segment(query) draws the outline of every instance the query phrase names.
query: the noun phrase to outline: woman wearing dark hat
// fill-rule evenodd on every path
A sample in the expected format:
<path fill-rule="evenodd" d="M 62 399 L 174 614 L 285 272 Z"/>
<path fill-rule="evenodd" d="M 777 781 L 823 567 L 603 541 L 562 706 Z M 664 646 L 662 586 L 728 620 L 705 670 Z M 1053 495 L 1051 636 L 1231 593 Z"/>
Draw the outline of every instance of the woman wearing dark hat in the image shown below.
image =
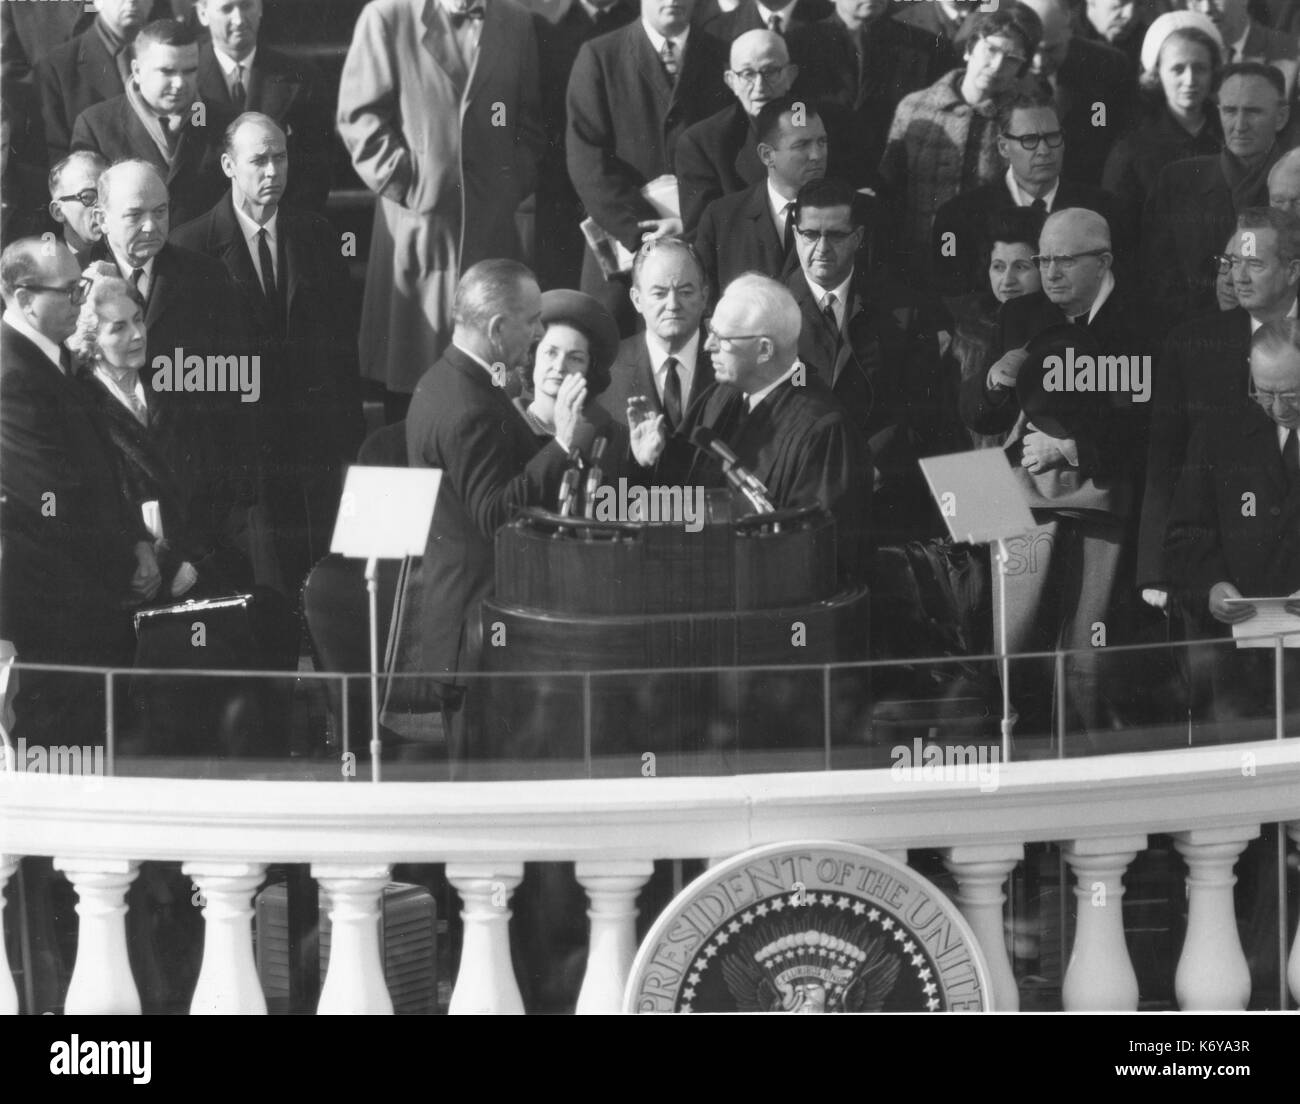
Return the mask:
<path fill-rule="evenodd" d="M 555 435 L 555 405 L 563 379 L 572 374 L 582 374 L 587 382 L 587 400 L 583 412 L 593 431 L 574 442 L 586 456 L 597 438 L 604 436 L 609 438 L 601 463 L 608 477 L 616 477 L 628 453 L 627 427 L 611 418 L 594 400 L 610 383 L 610 368 L 616 356 L 620 340 L 617 326 L 605 308 L 593 297 L 574 290 L 558 289 L 543 293 L 541 321 L 546 329 L 534 352 L 531 391 L 514 399 L 514 403 L 537 437 L 548 439 Z"/>
<path fill-rule="evenodd" d="M 1177 160 L 1220 153 L 1224 139 L 1212 95 L 1222 63 L 1223 43 L 1218 30 L 1209 18 L 1194 12 L 1181 11 L 1162 14 L 1148 29 L 1141 52 L 1142 72 L 1139 82 L 1147 108 L 1141 121 L 1116 144 L 1108 157 L 1103 176 L 1103 187 L 1115 194 L 1129 211 L 1140 211 L 1161 169 Z"/>

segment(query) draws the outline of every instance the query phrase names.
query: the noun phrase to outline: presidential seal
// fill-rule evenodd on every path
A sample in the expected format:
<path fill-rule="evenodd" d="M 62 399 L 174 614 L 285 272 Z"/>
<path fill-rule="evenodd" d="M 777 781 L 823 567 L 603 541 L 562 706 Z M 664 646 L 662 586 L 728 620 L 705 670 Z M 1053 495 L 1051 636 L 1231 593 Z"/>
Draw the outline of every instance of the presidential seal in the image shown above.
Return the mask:
<path fill-rule="evenodd" d="M 625 995 L 625 1012 L 780 1012 L 981 1011 L 990 1009 L 989 976 L 974 935 L 956 908 L 934 885 L 904 865 L 871 849 L 846 843 L 820 842 L 767 844 L 713 867 L 687 887 L 658 918 L 637 954 Z"/>

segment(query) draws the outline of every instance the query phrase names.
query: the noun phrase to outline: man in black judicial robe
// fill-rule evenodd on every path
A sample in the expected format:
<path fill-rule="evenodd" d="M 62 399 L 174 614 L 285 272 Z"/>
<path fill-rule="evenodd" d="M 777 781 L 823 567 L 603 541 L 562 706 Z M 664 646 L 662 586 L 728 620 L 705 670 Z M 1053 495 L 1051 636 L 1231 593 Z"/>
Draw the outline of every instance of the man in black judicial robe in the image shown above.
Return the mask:
<path fill-rule="evenodd" d="M 656 479 L 667 484 L 723 486 L 726 480 L 719 460 L 701 453 L 690 441 L 697 428 L 710 429 L 765 487 L 775 509 L 819 505 L 835 518 L 840 577 L 864 578 L 870 537 L 871 452 L 861 431 L 828 386 L 797 358 L 801 314 L 792 294 L 776 280 L 749 273 L 729 285 L 714 314 L 705 348 L 712 357 L 717 382 L 692 406 L 671 438 L 666 437 L 662 415 L 629 413 L 634 457 L 641 466 L 649 468 L 662 457 Z"/>

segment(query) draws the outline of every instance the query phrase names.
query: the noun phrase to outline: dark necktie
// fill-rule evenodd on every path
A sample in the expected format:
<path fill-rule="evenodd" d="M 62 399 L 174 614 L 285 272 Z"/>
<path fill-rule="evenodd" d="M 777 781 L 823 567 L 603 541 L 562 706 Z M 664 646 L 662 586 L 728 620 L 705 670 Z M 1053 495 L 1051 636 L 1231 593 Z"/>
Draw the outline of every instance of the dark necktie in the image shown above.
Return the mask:
<path fill-rule="evenodd" d="M 1282 451 L 1283 466 L 1290 487 L 1295 488 L 1300 485 L 1300 437 L 1295 428 L 1291 428 L 1285 440 Z"/>
<path fill-rule="evenodd" d="M 179 136 L 179 128 L 173 126 L 173 121 L 171 116 L 167 115 L 159 116 L 159 120 L 168 150 L 170 154 L 174 154 L 177 147 Z"/>
<path fill-rule="evenodd" d="M 1085 327 L 1088 325 L 1089 319 L 1089 312 L 1085 312 L 1071 318 L 1072 324 Z"/>
<path fill-rule="evenodd" d="M 830 332 L 838 345 L 840 330 L 834 309 L 837 303 L 837 296 L 833 293 L 827 293 L 822 303 L 822 313 Z"/>
<path fill-rule="evenodd" d="M 770 17 L 769 24 L 769 29 L 779 35 L 783 35 L 783 22 L 782 18 L 779 14 L 775 14 Z"/>
<path fill-rule="evenodd" d="M 1045 201 L 1041 196 L 1033 200 L 1029 206 L 1030 209 L 1036 212 L 1046 213 L 1047 209 Z"/>
<path fill-rule="evenodd" d="M 795 201 L 791 200 L 782 208 L 783 222 L 783 250 L 787 257 L 794 246 L 794 236 L 793 209 Z"/>
<path fill-rule="evenodd" d="M 453 28 L 461 28 L 467 21 L 476 20 L 481 22 L 484 18 L 484 9 L 481 7 L 472 7 L 463 11 L 455 12 L 450 15 L 450 22 Z"/>
<path fill-rule="evenodd" d="M 74 364 L 71 352 L 65 346 L 60 346 L 59 353 L 59 366 L 62 373 L 65 377 L 70 378 L 74 377 Z"/>
<path fill-rule="evenodd" d="M 246 90 L 243 79 L 243 65 L 237 63 L 234 83 L 232 87 L 231 95 L 232 105 L 236 111 L 242 113 L 246 104 Z"/>
<path fill-rule="evenodd" d="M 660 52 L 660 59 L 665 73 L 670 83 L 675 83 L 679 70 L 679 63 L 675 51 L 675 47 L 671 39 L 665 39 L 664 44 Z"/>
<path fill-rule="evenodd" d="M 143 300 L 144 294 L 141 288 L 141 284 L 144 276 L 143 267 L 139 267 L 131 270 L 129 279 L 132 287 L 136 294 Z"/>
<path fill-rule="evenodd" d="M 664 414 L 668 432 L 672 431 L 682 423 L 682 395 L 681 382 L 678 373 L 679 361 L 671 356 L 664 361 L 665 373 L 663 403 Z"/>
<path fill-rule="evenodd" d="M 266 229 L 261 227 L 258 232 L 258 257 L 262 275 L 263 288 L 268 302 L 274 303 L 276 298 L 276 287 L 275 274 Z"/>

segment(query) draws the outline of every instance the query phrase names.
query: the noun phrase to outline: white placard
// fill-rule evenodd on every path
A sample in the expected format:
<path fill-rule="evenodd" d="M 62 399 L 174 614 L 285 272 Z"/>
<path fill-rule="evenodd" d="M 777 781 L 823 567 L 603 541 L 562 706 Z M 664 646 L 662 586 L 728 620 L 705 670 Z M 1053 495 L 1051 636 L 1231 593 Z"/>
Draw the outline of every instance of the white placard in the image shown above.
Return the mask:
<path fill-rule="evenodd" d="M 440 469 L 359 466 L 355 465 L 348 469 L 330 551 L 349 557 L 367 559 L 398 559 L 424 554 L 442 474 Z"/>

